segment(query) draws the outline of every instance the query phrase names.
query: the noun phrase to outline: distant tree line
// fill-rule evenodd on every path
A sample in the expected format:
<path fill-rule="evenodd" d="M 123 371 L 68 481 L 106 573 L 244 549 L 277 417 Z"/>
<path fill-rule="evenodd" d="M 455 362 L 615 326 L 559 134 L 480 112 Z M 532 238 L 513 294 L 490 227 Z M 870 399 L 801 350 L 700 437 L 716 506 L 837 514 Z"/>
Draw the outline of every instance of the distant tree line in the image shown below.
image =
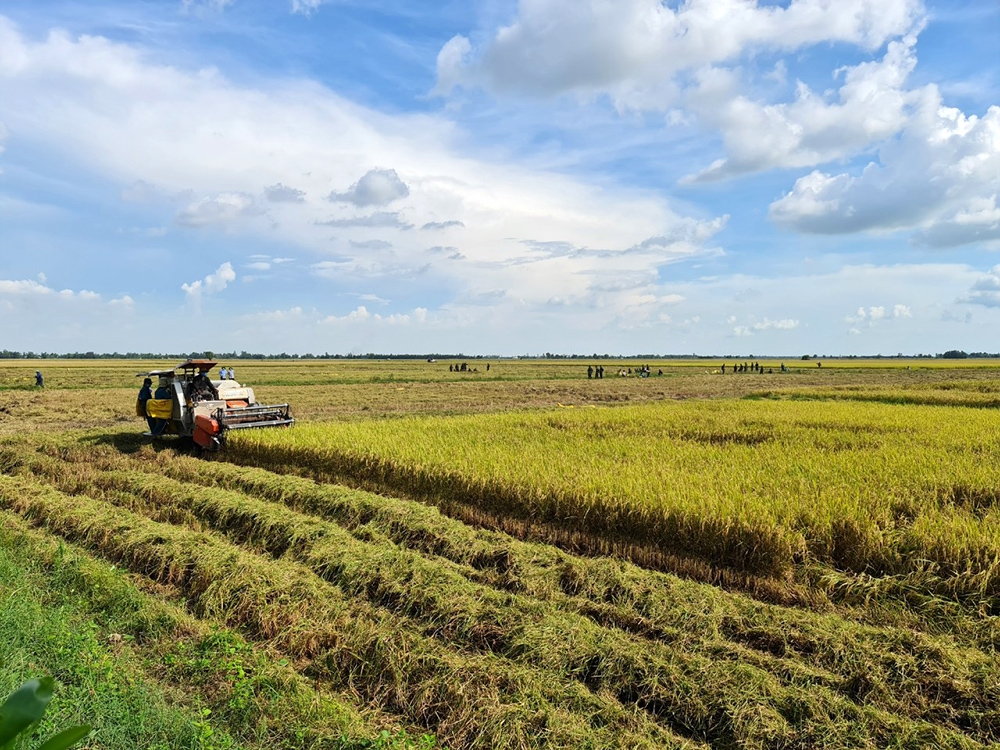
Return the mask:
<path fill-rule="evenodd" d="M 1000 353 L 975 352 L 967 353 L 961 350 L 949 350 L 936 356 L 946 359 L 986 358 L 996 358 L 1000 357 Z"/>

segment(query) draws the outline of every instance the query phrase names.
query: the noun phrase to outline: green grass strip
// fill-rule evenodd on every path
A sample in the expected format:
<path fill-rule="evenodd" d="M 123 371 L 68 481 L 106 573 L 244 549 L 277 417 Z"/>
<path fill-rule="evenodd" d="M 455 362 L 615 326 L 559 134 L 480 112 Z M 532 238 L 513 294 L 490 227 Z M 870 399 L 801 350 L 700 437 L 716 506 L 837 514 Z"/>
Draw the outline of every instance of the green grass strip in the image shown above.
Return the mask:
<path fill-rule="evenodd" d="M 378 728 L 391 726 L 384 716 L 365 719 L 349 704 L 318 692 L 286 664 L 255 648 L 233 632 L 197 620 L 173 606 L 138 590 L 125 573 L 41 532 L 27 528 L 16 518 L 3 513 L 0 519 L 0 585 L 3 589 L 0 631 L 8 648 L 2 686 L 7 689 L 26 671 L 52 673 L 61 684 L 44 725 L 85 720 L 96 725 L 94 739 L 101 747 L 274 748 L 324 747 L 332 750 L 415 749 L 435 747 L 432 738 L 409 737 L 405 732 Z"/>
<path fill-rule="evenodd" d="M 95 729 L 89 741 L 109 750 L 132 750 L 136 748 L 207 748 L 203 741 L 212 736 L 216 747 L 236 747 L 236 741 L 208 717 L 172 706 L 161 688 L 144 677 L 139 661 L 130 649 L 117 648 L 92 617 L 83 592 L 61 585 L 24 547 L 25 536 L 14 531 L 0 517 L 0 640 L 3 644 L 3 665 L 0 671 L 0 695 L 6 695 L 27 678 L 48 674 L 58 679 L 54 700 L 35 733 L 36 738 L 50 736 L 60 729 L 73 724 L 90 723 Z"/>

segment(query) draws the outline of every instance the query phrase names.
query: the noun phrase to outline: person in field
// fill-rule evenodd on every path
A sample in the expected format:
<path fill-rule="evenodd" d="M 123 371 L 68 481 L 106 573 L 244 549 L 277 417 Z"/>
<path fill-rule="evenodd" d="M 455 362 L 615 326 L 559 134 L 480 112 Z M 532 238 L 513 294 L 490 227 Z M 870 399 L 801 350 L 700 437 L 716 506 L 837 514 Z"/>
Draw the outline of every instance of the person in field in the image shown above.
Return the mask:
<path fill-rule="evenodd" d="M 154 393 L 153 398 L 158 400 L 171 399 L 171 395 L 169 387 L 169 379 L 164 377 L 160 377 L 158 383 L 158 387 Z M 168 420 L 156 418 L 150 432 L 154 435 L 158 435 L 162 434 L 168 424 Z"/>
<path fill-rule="evenodd" d="M 139 392 L 138 397 L 137 411 L 141 417 L 143 415 L 152 434 L 155 426 L 156 420 L 149 416 L 147 412 L 147 402 L 153 398 L 153 393 L 151 388 L 152 382 L 151 378 L 146 377 L 143 381 L 143 385 Z"/>
<path fill-rule="evenodd" d="M 44 388 L 44 380 L 42 375 L 40 371 L 36 371 L 35 376 L 35 383 L 36 387 L 40 387 Z"/>
<path fill-rule="evenodd" d="M 587 371 L 587 375 L 588 379 L 592 379 L 594 374 L 594 371 L 592 366 L 588 366 Z"/>
<path fill-rule="evenodd" d="M 218 391 L 204 372 L 200 372 L 192 379 L 190 395 L 193 402 L 197 402 L 201 401 L 218 400 Z"/>

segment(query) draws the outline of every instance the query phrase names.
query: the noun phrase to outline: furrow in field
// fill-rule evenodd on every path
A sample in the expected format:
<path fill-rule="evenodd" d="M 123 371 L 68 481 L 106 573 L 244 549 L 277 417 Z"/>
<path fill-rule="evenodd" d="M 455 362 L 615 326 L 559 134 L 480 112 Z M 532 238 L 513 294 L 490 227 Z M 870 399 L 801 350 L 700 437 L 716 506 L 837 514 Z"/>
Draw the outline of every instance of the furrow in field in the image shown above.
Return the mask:
<path fill-rule="evenodd" d="M 266 640 L 295 658 L 309 657 L 307 671 L 436 732 L 445 745 L 458 748 L 578 747 L 683 747 L 690 742 L 641 714 L 623 707 L 615 696 L 567 683 L 559 676 L 490 655 L 470 655 L 448 650 L 409 627 L 406 618 L 388 616 L 360 601 L 346 599 L 340 591 L 291 561 L 265 559 L 236 548 L 215 536 L 156 522 L 86 496 L 71 496 L 20 478 L 0 477 L 0 502 L 6 508 L 143 575 L 182 588 L 195 615 L 219 619 L 253 639 Z M 677 728 L 710 740 L 735 731 L 722 706 L 682 706 L 675 715 L 661 711 Z M 685 696 L 672 696 L 670 686 L 649 686 L 661 689 L 666 709 Z M 766 731 L 759 716 L 745 716 L 748 731 Z"/>
<path fill-rule="evenodd" d="M 119 504 L 157 520 L 216 530 L 234 542 L 268 554 L 298 560 L 326 580 L 339 586 L 349 597 L 363 596 L 374 604 L 424 623 L 428 632 L 456 646 L 488 650 L 531 664 L 551 662 L 554 652 L 549 641 L 563 642 L 575 633 L 610 661 L 627 670 L 627 674 L 608 674 L 599 668 L 589 679 L 591 686 L 636 677 L 658 656 L 684 659 L 668 645 L 681 639 L 676 629 L 627 637 L 617 629 L 601 628 L 593 616 L 583 620 L 578 614 L 556 606 L 556 602 L 498 590 L 469 580 L 461 567 L 442 559 L 429 559 L 400 548 L 377 536 L 359 539 L 337 525 L 240 493 L 202 488 L 139 472 L 115 472 L 100 474 L 85 494 Z M 840 681 L 830 673 L 809 669 L 805 665 L 719 642 L 713 657 L 720 660 L 743 661 L 770 671 L 783 681 L 806 684 L 810 688 L 837 687 Z M 561 661 L 548 666 L 576 676 L 572 665 L 593 660 L 596 654 L 560 653 Z"/>
<path fill-rule="evenodd" d="M 579 599 L 554 592 L 534 600 L 526 595 L 500 594 L 464 579 L 468 566 L 429 560 L 399 550 L 378 535 L 359 540 L 335 525 L 295 513 L 240 493 L 187 486 L 149 474 L 116 470 L 88 476 L 77 491 L 104 491 L 109 499 L 155 517 L 196 525 L 205 523 L 272 554 L 294 556 L 353 596 L 361 596 L 399 615 L 418 619 L 426 631 L 456 646 L 492 650 L 514 659 L 545 665 L 547 669 L 594 686 L 678 679 L 676 672 L 650 673 L 651 665 L 685 663 L 685 673 L 712 671 L 687 657 L 685 652 L 702 653 L 715 661 L 763 670 L 789 700 L 803 700 L 833 686 L 855 701 L 897 713 L 950 726 L 986 740 L 997 735 L 997 690 L 989 675 L 996 673 L 996 664 L 977 653 L 903 631 L 878 631 L 804 613 L 791 620 L 778 609 L 745 603 L 744 611 L 718 617 L 709 636 L 698 640 L 683 632 L 675 612 L 669 629 L 659 628 L 660 637 L 674 643 L 642 643 L 573 618 L 581 611 Z M 170 466 L 202 467 L 203 475 L 243 476 L 250 484 L 266 484 L 264 473 L 174 459 Z M 381 506 L 402 505 L 417 513 L 420 506 L 348 492 L 364 507 L 354 509 L 355 517 L 377 516 Z M 72 471 L 67 478 L 59 465 L 42 460 L 33 466 L 73 490 Z M 285 492 L 312 490 L 322 493 L 337 491 L 297 479 Z M 437 517 L 446 528 L 460 527 L 455 521 Z M 582 582 L 590 572 L 583 568 L 576 575 Z M 834 714 L 842 710 L 831 704 L 824 709 Z M 439 528 L 440 539 L 453 536 Z M 552 647 L 551 641 L 572 646 Z M 647 708 L 656 705 L 641 697 Z"/>

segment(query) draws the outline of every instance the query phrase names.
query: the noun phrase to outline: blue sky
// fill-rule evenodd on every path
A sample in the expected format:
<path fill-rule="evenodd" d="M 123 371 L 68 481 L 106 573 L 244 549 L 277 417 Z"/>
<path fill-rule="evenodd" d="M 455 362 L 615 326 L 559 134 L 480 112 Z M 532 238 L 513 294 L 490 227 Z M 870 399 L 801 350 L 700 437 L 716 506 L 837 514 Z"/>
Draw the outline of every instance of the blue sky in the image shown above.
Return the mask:
<path fill-rule="evenodd" d="M 1000 8 L 995 1 L 922 3 L 912 0 L 687 0 L 522 0 L 518 2 L 349 2 L 234 0 L 81 3 L 4 0 L 0 16 L 0 348 L 30 350 L 237 350 L 339 353 L 461 351 L 472 353 L 609 352 L 835 354 L 1000 350 L 1000 51 Z"/>

